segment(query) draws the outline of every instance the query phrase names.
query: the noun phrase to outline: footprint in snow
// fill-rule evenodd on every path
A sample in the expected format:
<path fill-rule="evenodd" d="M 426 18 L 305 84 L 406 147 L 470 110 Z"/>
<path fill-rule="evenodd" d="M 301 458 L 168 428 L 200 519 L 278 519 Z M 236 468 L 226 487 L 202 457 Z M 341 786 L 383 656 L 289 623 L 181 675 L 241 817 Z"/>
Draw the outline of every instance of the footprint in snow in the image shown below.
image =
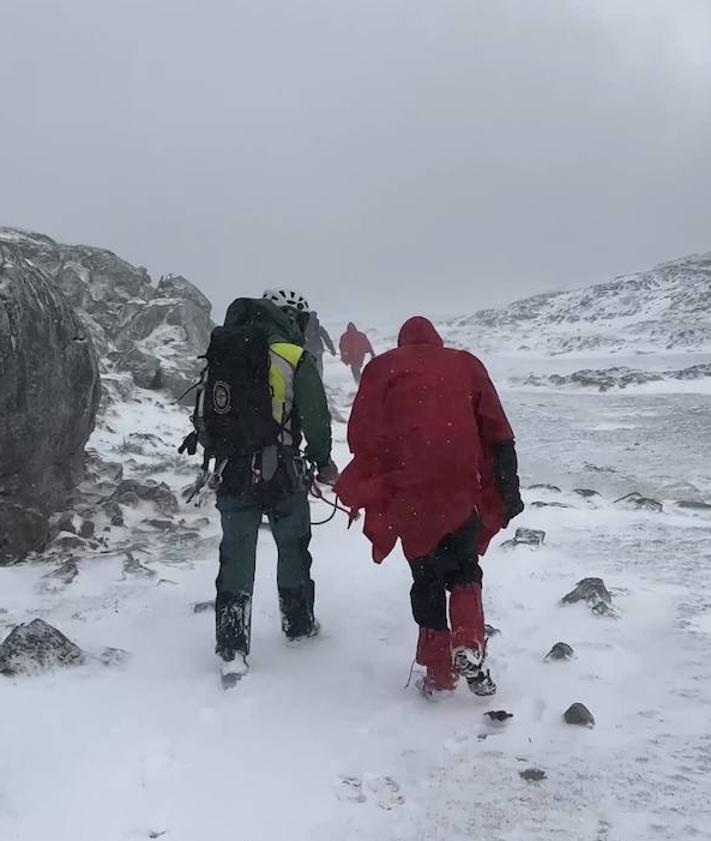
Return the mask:
<path fill-rule="evenodd" d="M 399 784 L 391 777 L 366 774 L 364 776 L 364 782 L 368 791 L 373 794 L 379 807 L 385 810 L 390 810 L 405 803 L 405 799 L 400 790 Z"/>
<path fill-rule="evenodd" d="M 362 789 L 362 779 L 355 777 L 342 777 L 337 792 L 338 799 L 345 802 L 364 803 L 367 799 Z"/>
<path fill-rule="evenodd" d="M 362 804 L 373 798 L 381 809 L 388 811 L 405 803 L 405 799 L 401 792 L 398 784 L 392 777 L 365 773 L 362 778 L 353 776 L 345 776 L 340 778 L 337 796 L 340 801 Z"/>

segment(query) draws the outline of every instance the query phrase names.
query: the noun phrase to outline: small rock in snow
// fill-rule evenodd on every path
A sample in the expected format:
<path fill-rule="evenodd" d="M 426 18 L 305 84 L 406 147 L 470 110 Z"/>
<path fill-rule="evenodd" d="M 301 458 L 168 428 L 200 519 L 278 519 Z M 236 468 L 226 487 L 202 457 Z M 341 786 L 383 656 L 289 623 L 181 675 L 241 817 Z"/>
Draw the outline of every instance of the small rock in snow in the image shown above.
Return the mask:
<path fill-rule="evenodd" d="M 561 488 L 553 484 L 541 483 L 529 485 L 527 490 L 544 490 L 555 493 L 561 493 Z"/>
<path fill-rule="evenodd" d="M 676 502 L 677 507 L 690 510 L 711 511 L 711 504 L 702 501 L 690 500 L 680 500 Z"/>
<path fill-rule="evenodd" d="M 577 488 L 573 490 L 575 493 L 583 498 L 588 499 L 601 496 L 599 492 L 593 489 L 585 488 Z"/>
<path fill-rule="evenodd" d="M 563 509 L 569 509 L 573 506 L 563 503 L 559 502 L 549 502 L 537 500 L 529 503 L 529 507 L 536 508 L 545 508 L 547 507 Z"/>
<path fill-rule="evenodd" d="M 64 512 L 59 518 L 57 525 L 58 532 L 77 533 L 74 524 L 74 516 L 72 512 Z"/>
<path fill-rule="evenodd" d="M 146 525 L 161 531 L 168 531 L 175 530 L 179 527 L 173 521 L 165 519 L 155 518 L 146 518 L 142 522 Z"/>
<path fill-rule="evenodd" d="M 503 548 L 514 548 L 520 545 L 530 546 L 534 548 L 538 548 L 544 543 L 546 534 L 545 531 L 526 528 L 517 528 L 513 539 L 506 541 L 500 545 Z"/>
<path fill-rule="evenodd" d="M 519 776 L 527 782 L 538 782 L 547 778 L 546 772 L 538 768 L 528 768 L 519 772 Z"/>
<path fill-rule="evenodd" d="M 22 674 L 31 675 L 56 667 L 77 665 L 83 662 L 85 655 L 79 647 L 58 630 L 39 618 L 29 623 L 17 625 L 0 645 L 0 673 L 10 676 Z"/>
<path fill-rule="evenodd" d="M 564 719 L 567 724 L 579 726 L 586 726 L 591 728 L 595 726 L 595 720 L 592 714 L 583 703 L 576 702 L 567 709 L 564 714 Z"/>
<path fill-rule="evenodd" d="M 95 533 L 96 529 L 95 523 L 91 520 L 86 519 L 82 521 L 79 531 L 79 534 L 82 538 L 89 539 L 93 538 Z"/>
<path fill-rule="evenodd" d="M 143 565 L 135 558 L 131 552 L 126 552 L 127 556 L 123 566 L 123 574 L 138 575 L 151 578 L 157 574 L 154 571 Z"/>
<path fill-rule="evenodd" d="M 494 710 L 492 711 L 488 711 L 483 715 L 488 716 L 490 720 L 497 722 L 504 722 L 513 717 L 514 715 L 504 710 Z"/>
<path fill-rule="evenodd" d="M 141 482 L 134 479 L 125 479 L 120 483 L 117 493 L 117 501 L 125 504 L 129 504 L 135 507 L 140 499 L 151 502 L 164 514 L 176 514 L 179 508 L 177 499 L 166 483 L 149 480 Z"/>
<path fill-rule="evenodd" d="M 140 504 L 140 499 L 137 494 L 131 491 L 124 491 L 121 495 L 120 500 L 121 504 L 131 508 L 138 508 Z"/>
<path fill-rule="evenodd" d="M 126 663 L 131 657 L 130 653 L 120 648 L 106 647 L 99 656 L 99 659 L 102 664 L 106 666 L 117 666 Z"/>
<path fill-rule="evenodd" d="M 601 603 L 611 606 L 612 602 L 612 598 L 604 582 L 601 578 L 589 577 L 578 581 L 576 587 L 562 598 L 562 604 L 573 604 L 582 601 L 590 603 L 593 607 L 597 604 Z"/>
<path fill-rule="evenodd" d="M 71 584 L 79 574 L 78 566 L 72 557 L 56 569 L 43 576 L 43 588 L 48 590 L 59 589 L 63 586 Z"/>
<path fill-rule="evenodd" d="M 635 510 L 647 510 L 657 512 L 663 512 L 663 505 L 658 501 L 644 496 L 638 492 L 633 492 L 613 501 L 613 504 L 622 504 L 626 507 Z"/>
<path fill-rule="evenodd" d="M 557 642 L 547 654 L 545 659 L 558 661 L 565 660 L 571 660 L 574 656 L 574 649 L 566 643 L 562 642 Z"/>
<path fill-rule="evenodd" d="M 214 611 L 215 607 L 215 601 L 204 601 L 202 602 L 194 603 L 192 607 L 192 611 L 194 614 L 198 614 L 210 611 Z"/>
<path fill-rule="evenodd" d="M 125 525 L 123 512 L 120 505 L 115 501 L 110 501 L 104 505 L 104 512 L 109 520 L 111 525 L 115 527 L 121 527 Z"/>
<path fill-rule="evenodd" d="M 55 538 L 53 544 L 54 548 L 67 551 L 75 549 L 79 549 L 85 547 L 85 543 L 83 539 L 74 533 L 62 532 Z"/>

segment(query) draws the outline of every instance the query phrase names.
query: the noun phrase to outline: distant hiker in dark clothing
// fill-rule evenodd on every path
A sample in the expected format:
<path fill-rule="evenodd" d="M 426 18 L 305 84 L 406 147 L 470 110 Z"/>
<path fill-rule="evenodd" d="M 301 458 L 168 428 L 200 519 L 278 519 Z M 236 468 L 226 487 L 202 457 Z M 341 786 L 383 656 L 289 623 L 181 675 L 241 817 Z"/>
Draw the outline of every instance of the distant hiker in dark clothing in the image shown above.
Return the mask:
<path fill-rule="evenodd" d="M 312 310 L 305 331 L 305 349 L 312 354 L 316 361 L 317 367 L 323 378 L 323 365 L 324 345 L 328 348 L 331 355 L 335 357 L 336 351 L 330 335 L 320 322 L 317 312 Z"/>
<path fill-rule="evenodd" d="M 251 604 L 254 581 L 258 531 L 263 515 L 267 515 L 278 550 L 277 579 L 282 629 L 290 641 L 313 636 L 320 630 L 314 615 L 314 583 L 310 574 L 312 559 L 309 550 L 311 535 L 306 459 L 315 466 L 320 482 L 333 485 L 339 474 L 331 458 L 331 421 L 322 382 L 312 357 L 304 351 L 298 315 L 309 312 L 304 298 L 292 294 L 281 307 L 271 300 L 236 299 L 229 307 L 224 326 L 214 329 L 207 355 L 208 366 L 196 408 L 196 432 L 207 453 L 214 453 L 218 472 L 217 506 L 221 515 L 222 533 L 216 603 L 216 648 L 225 685 L 233 685 L 247 670 L 251 631 Z M 306 440 L 305 460 L 299 452 L 303 436 Z"/>
<path fill-rule="evenodd" d="M 347 438 L 354 457 L 335 487 L 342 501 L 353 509 L 366 509 L 364 532 L 373 545 L 373 559 L 380 564 L 400 539 L 414 578 L 410 599 L 414 618 L 420 628 L 416 660 L 427 669 L 422 688 L 427 693 L 454 688 L 462 676 L 476 695 L 492 695 L 497 688 L 485 666 L 486 643 L 479 560 L 494 535 L 522 510 L 513 433 L 484 365 L 469 352 L 447 348 L 431 323 L 420 317 L 409 320 L 400 331 L 399 347 L 378 357 L 366 367 L 350 418 Z M 451 593 L 449 604 L 450 629 L 447 619 L 447 590 Z"/>
<path fill-rule="evenodd" d="M 368 336 L 364 333 L 358 330 L 353 323 L 349 323 L 345 332 L 340 339 L 340 350 L 342 362 L 350 367 L 356 384 L 360 382 L 362 369 L 366 355 L 370 354 L 371 358 L 375 358 L 375 354 Z"/>

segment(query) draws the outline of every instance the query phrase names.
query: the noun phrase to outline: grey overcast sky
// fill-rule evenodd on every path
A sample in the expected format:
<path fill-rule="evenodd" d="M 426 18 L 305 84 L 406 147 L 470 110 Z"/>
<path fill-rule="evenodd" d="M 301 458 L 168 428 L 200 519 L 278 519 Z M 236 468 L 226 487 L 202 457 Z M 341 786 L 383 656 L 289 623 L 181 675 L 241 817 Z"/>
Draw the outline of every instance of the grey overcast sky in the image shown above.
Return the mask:
<path fill-rule="evenodd" d="M 537 291 L 599 280 L 693 251 L 711 250 L 711 0 L 62 0 L 0 0 L 0 223 L 39 230 L 63 241 L 103 245 L 154 273 L 181 272 L 199 284 L 215 302 L 218 317 L 234 295 L 259 293 L 264 286 L 298 286 L 326 316 L 466 312 Z"/>

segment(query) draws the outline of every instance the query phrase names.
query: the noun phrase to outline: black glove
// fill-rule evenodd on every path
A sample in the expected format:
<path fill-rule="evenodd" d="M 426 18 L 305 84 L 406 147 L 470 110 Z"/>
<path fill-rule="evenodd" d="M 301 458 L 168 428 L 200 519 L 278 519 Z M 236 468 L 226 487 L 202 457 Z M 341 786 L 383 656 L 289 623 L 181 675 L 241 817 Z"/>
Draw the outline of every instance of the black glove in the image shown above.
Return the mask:
<path fill-rule="evenodd" d="M 322 484 L 333 486 L 338 480 L 340 476 L 339 471 L 332 459 L 328 459 L 330 460 L 324 465 L 318 468 L 316 477 L 316 481 Z"/>
<path fill-rule="evenodd" d="M 505 526 L 525 509 L 520 494 L 517 457 L 514 442 L 510 440 L 496 444 L 494 448 L 494 467 L 497 486 L 505 507 Z"/>
<path fill-rule="evenodd" d="M 186 450 L 189 455 L 195 455 L 197 451 L 198 441 L 198 436 L 196 431 L 193 431 L 186 436 L 178 450 L 179 454 L 183 454 Z"/>
<path fill-rule="evenodd" d="M 519 494 L 516 498 L 504 499 L 505 509 L 505 523 L 504 527 L 508 526 L 509 522 L 524 511 L 524 504 Z"/>

